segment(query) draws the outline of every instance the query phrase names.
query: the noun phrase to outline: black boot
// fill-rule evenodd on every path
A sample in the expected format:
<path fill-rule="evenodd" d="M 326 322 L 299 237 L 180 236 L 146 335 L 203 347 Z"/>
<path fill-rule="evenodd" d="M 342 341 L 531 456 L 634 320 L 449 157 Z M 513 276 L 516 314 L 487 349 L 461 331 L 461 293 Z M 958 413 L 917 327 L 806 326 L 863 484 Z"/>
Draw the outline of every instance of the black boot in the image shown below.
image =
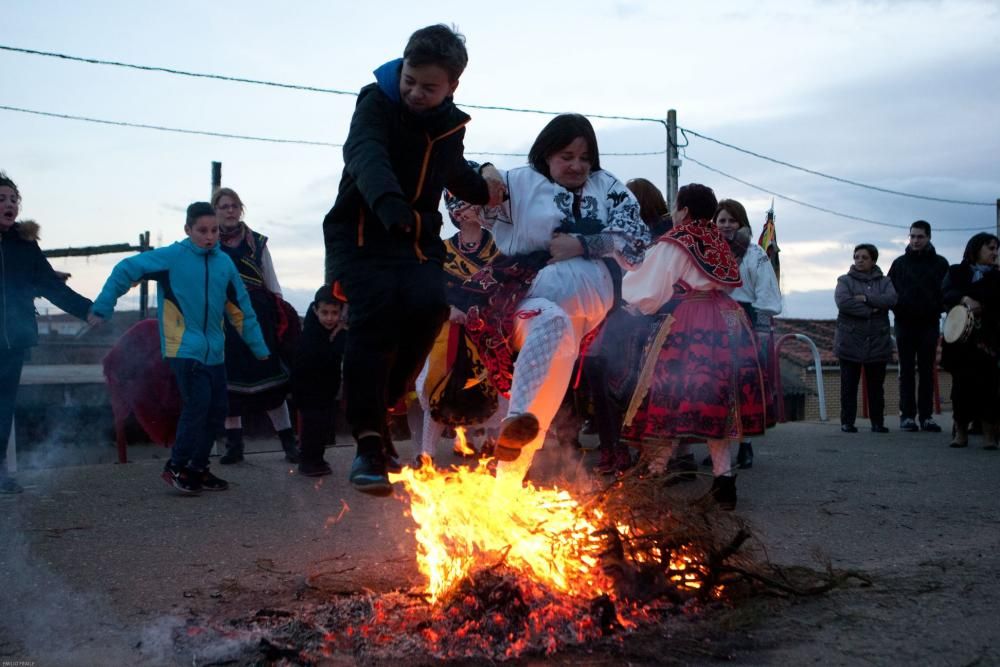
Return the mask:
<path fill-rule="evenodd" d="M 754 455 L 751 442 L 747 441 L 748 442 L 740 442 L 739 445 L 737 457 L 737 467 L 740 469 L 747 469 L 752 468 Z"/>
<path fill-rule="evenodd" d="M 300 457 L 298 443 L 293 429 L 290 427 L 277 432 L 282 446 L 285 453 L 285 460 L 290 463 L 299 463 Z"/>
<path fill-rule="evenodd" d="M 737 497 L 735 483 L 735 476 L 722 476 L 714 478 L 711 490 L 713 498 L 719 507 L 724 510 L 734 510 L 737 502 Z"/>
<path fill-rule="evenodd" d="M 226 436 L 227 440 L 226 447 L 226 453 L 220 457 L 219 463 L 225 465 L 238 463 L 244 461 L 244 453 L 243 428 L 236 428 L 234 429 L 226 429 Z"/>

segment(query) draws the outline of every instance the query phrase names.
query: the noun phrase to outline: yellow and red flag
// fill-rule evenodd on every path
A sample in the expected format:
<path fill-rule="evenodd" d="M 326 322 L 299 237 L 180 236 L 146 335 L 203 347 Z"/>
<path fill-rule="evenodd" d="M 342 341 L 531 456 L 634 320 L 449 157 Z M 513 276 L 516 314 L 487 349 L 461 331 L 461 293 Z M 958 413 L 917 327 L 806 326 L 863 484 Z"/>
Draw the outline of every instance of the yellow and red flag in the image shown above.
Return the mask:
<path fill-rule="evenodd" d="M 770 260 L 776 275 L 780 280 L 780 262 L 779 257 L 780 249 L 777 244 L 775 223 L 774 204 L 772 199 L 771 206 L 767 212 L 765 222 L 758 241 L 759 246 L 764 249 Z"/>

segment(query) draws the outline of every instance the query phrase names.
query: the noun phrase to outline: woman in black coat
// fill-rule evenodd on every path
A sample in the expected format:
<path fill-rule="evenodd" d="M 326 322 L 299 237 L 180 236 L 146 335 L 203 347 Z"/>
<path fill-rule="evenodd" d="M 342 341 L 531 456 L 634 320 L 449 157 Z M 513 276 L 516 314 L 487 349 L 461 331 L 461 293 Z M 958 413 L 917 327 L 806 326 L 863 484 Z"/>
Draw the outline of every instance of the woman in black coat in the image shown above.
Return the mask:
<path fill-rule="evenodd" d="M 892 344 L 888 313 L 898 298 L 891 281 L 877 265 L 878 249 L 872 244 L 860 244 L 854 248 L 854 263 L 847 274 L 839 277 L 835 294 L 838 314 L 833 351 L 840 361 L 841 379 L 841 430 L 848 433 L 856 432 L 857 392 L 862 370 L 865 374 L 871 430 L 877 433 L 889 432 L 884 425 L 884 382 L 887 364 L 892 359 Z"/>
<path fill-rule="evenodd" d="M 23 490 L 7 472 L 6 451 L 12 425 L 17 392 L 26 351 L 39 342 L 34 301 L 35 297 L 44 297 L 63 310 L 81 319 L 86 319 L 92 305 L 91 301 L 78 294 L 66 285 L 63 276 L 55 272 L 38 246 L 38 225 L 32 222 L 16 222 L 21 199 L 16 184 L 4 173 L 0 171 L 0 303 L 4 304 L 0 312 L 0 493 L 18 493 Z"/>
<path fill-rule="evenodd" d="M 968 446 L 968 426 L 971 421 L 981 420 L 987 448 L 997 449 L 1000 432 L 998 428 L 998 407 L 1000 401 L 1000 273 L 997 263 L 999 241 L 997 236 L 987 233 L 980 233 L 973 236 L 967 244 L 961 263 L 950 267 L 943 284 L 945 306 L 950 309 L 961 304 L 968 308 L 976 319 L 976 325 L 965 340 L 942 345 L 942 366 L 951 373 L 954 429 L 951 447 L 961 448 Z"/>

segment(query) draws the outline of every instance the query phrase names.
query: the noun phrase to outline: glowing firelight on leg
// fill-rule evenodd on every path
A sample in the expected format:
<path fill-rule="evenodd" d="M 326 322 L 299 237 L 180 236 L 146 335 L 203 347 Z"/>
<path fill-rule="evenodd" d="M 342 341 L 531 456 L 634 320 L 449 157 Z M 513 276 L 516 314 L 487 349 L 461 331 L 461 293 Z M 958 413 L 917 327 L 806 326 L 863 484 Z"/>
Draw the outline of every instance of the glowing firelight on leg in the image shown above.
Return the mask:
<path fill-rule="evenodd" d="M 455 454 L 465 457 L 475 456 L 476 452 L 474 449 L 468 446 L 465 430 L 463 427 L 456 427 L 456 436 L 454 440 L 453 450 Z"/>

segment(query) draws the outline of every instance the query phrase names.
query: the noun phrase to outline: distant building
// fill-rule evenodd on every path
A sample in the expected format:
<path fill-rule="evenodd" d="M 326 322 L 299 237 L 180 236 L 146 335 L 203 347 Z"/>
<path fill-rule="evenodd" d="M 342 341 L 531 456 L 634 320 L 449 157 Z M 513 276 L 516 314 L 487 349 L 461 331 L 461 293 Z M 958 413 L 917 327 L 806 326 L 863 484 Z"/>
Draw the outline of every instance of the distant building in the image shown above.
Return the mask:
<path fill-rule="evenodd" d="M 817 372 L 812 352 L 806 343 L 789 338 L 783 344 L 779 352 L 786 417 L 789 421 L 800 420 L 818 420 L 820 415 L 817 385 Z M 776 318 L 774 324 L 777 338 L 787 334 L 802 334 L 809 337 L 818 348 L 822 373 L 827 415 L 830 420 L 835 422 L 839 419 L 840 407 L 840 374 L 839 361 L 833 353 L 833 341 L 837 320 Z M 888 426 L 893 424 L 890 420 L 899 415 L 898 362 L 894 356 L 887 368 L 885 383 L 885 414 Z M 951 375 L 940 368 L 940 346 L 938 353 L 937 394 L 940 398 L 941 411 L 950 411 Z M 862 400 L 862 388 L 858 390 L 858 416 L 867 419 L 867 409 Z"/>

